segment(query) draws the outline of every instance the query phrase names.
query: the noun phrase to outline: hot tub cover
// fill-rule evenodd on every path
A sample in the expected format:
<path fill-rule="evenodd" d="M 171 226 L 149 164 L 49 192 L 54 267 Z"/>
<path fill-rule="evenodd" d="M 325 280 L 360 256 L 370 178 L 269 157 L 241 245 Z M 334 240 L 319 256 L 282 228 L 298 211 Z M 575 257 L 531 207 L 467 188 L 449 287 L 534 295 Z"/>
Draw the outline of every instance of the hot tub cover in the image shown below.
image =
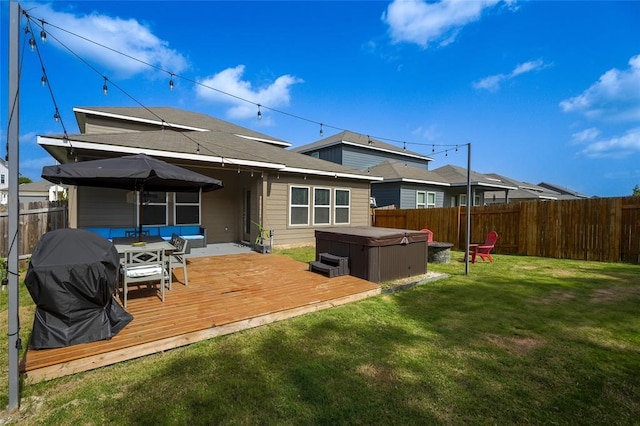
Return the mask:
<path fill-rule="evenodd" d="M 40 240 L 33 251 L 25 279 L 26 286 L 36 305 L 36 310 L 29 347 L 35 349 L 55 348 L 108 339 L 114 336 L 134 318 L 122 308 L 113 297 L 117 287 L 119 264 L 119 257 L 113 243 L 94 233 L 78 229 L 62 229 L 46 233 Z"/>
<path fill-rule="evenodd" d="M 428 233 L 413 230 L 363 226 L 357 227 L 335 227 L 325 228 L 315 231 L 315 237 L 324 239 L 362 245 L 369 247 L 376 247 L 396 245 L 400 244 L 403 245 L 428 241 Z"/>

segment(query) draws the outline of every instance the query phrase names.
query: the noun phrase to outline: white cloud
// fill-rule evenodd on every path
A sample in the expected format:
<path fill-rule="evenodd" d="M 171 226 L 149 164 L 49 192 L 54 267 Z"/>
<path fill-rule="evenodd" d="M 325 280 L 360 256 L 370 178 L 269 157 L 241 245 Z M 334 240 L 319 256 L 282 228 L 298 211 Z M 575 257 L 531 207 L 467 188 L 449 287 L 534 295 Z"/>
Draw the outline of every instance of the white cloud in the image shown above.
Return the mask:
<path fill-rule="evenodd" d="M 473 88 L 480 90 L 487 90 L 493 92 L 498 90 L 503 82 L 514 78 L 520 75 L 545 68 L 547 66 L 541 58 L 536 60 L 530 61 L 517 65 L 509 74 L 498 74 L 489 76 L 475 82 L 473 82 Z"/>
<path fill-rule="evenodd" d="M 618 159 L 627 157 L 635 153 L 640 153 L 640 126 L 627 131 L 624 135 L 607 139 L 597 140 L 597 136 L 593 139 L 588 141 L 587 147 L 580 152 L 590 158 L 613 158 Z"/>
<path fill-rule="evenodd" d="M 198 97 L 211 102 L 225 103 L 233 105 L 226 113 L 230 118 L 241 119 L 253 117 L 257 114 L 256 104 L 260 104 L 270 108 L 276 108 L 288 105 L 290 101 L 290 90 L 292 85 L 303 82 L 303 80 L 290 75 L 282 75 L 269 85 L 255 89 L 250 82 L 242 79 L 245 69 L 245 65 L 239 65 L 234 68 L 228 68 L 214 75 L 200 80 L 196 90 Z M 269 111 L 262 110 L 263 114 Z"/>
<path fill-rule="evenodd" d="M 475 0 L 471 1 L 451 0 L 444 0 L 434 3 L 421 0 L 394 0 L 383 14 L 382 19 L 389 27 L 389 32 L 394 43 L 406 42 L 417 44 L 424 48 L 433 43 L 437 43 L 442 46 L 448 45 L 454 41 L 461 28 L 470 23 L 479 20 L 484 10 L 498 4 L 501 0 Z M 507 5 L 512 5 L 516 1 L 505 1 Z"/>
<path fill-rule="evenodd" d="M 595 128 L 591 128 L 572 134 L 572 141 L 575 143 L 581 144 L 589 142 L 595 141 L 601 133 L 599 129 Z"/>
<path fill-rule="evenodd" d="M 102 67 L 123 77 L 129 77 L 142 72 L 147 72 L 151 69 L 147 64 L 178 74 L 187 68 L 187 59 L 175 50 L 170 48 L 168 42 L 155 36 L 150 27 L 134 19 L 126 19 L 104 15 L 96 12 L 84 15 L 55 11 L 51 4 L 34 4 L 22 5 L 36 21 L 45 20 L 45 29 L 48 35 L 47 43 L 65 49 L 54 39 L 58 40 L 80 57 L 90 63 L 97 63 Z M 134 60 L 115 52 L 120 52 L 139 61 Z M 59 27 L 69 32 L 61 31 L 54 27 Z M 109 46 L 110 50 L 97 45 Z"/>
<path fill-rule="evenodd" d="M 440 136 L 440 132 L 438 130 L 436 125 L 432 124 L 425 128 L 425 127 L 420 126 L 412 131 L 413 135 L 420 137 L 430 142 L 437 140 Z"/>
<path fill-rule="evenodd" d="M 589 119 L 608 120 L 626 122 L 635 122 L 640 121 L 640 55 L 636 55 L 629 60 L 629 67 L 623 70 L 613 69 L 606 72 L 593 84 L 580 95 L 564 100 L 559 105 L 564 112 L 575 112 L 583 114 Z"/>

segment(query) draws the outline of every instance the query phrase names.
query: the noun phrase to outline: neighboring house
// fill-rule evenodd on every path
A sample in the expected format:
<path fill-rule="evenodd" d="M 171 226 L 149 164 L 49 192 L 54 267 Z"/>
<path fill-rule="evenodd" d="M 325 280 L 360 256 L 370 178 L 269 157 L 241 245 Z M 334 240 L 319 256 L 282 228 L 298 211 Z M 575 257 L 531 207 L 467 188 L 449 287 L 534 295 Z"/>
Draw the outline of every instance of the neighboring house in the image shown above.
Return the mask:
<path fill-rule="evenodd" d="M 467 176 L 467 169 L 458 166 L 450 165 L 445 165 L 432 171 L 442 177 L 442 179 L 450 184 L 447 193 L 448 199 L 444 199 L 444 207 L 467 206 L 467 181 L 470 180 L 471 190 L 472 205 L 476 206 L 485 204 L 485 193 L 490 192 L 500 192 L 504 194 L 504 198 L 508 198 L 508 193 L 517 189 L 517 187 L 511 184 L 497 181 L 484 174 L 478 173 L 471 170 L 470 176 Z"/>
<path fill-rule="evenodd" d="M 25 204 L 25 205 L 31 202 L 60 201 L 66 198 L 67 190 L 66 186 L 59 186 L 47 181 L 41 181 L 37 182 L 20 184 L 18 189 L 19 193 L 19 202 Z"/>
<path fill-rule="evenodd" d="M 313 143 L 291 149 L 292 151 L 304 154 L 355 169 L 365 171 L 387 160 L 401 161 L 409 166 L 420 167 L 427 169 L 431 158 L 414 152 L 399 148 L 393 145 L 359 134 L 348 131 L 344 131 Z"/>
<path fill-rule="evenodd" d="M 60 163 L 140 153 L 144 153 L 222 180 L 225 188 L 207 193 L 146 193 L 143 211 L 144 225 L 199 225 L 206 228 L 207 243 L 242 241 L 253 242 L 258 234 L 258 223 L 274 232 L 274 246 L 306 245 L 315 242 L 314 229 L 325 226 L 365 226 L 370 224 L 370 182 L 380 180 L 370 174 L 287 150 L 289 143 L 206 115 L 167 107 L 84 107 L 74 109 L 81 134 L 38 136 L 38 143 Z M 69 190 L 69 205 L 70 223 L 76 227 L 126 227 L 138 224 L 137 199 L 130 191 L 77 187 Z"/>
<path fill-rule="evenodd" d="M 429 172 L 428 165 L 432 158 L 356 133 L 345 131 L 316 142 L 292 149 L 293 151 L 302 153 L 368 172 L 372 176 L 381 176 L 384 180 L 372 182 L 372 194 L 378 207 L 392 205 L 398 208 L 446 207 L 466 205 L 467 169 L 454 166 L 445 166 Z M 491 190 L 507 191 L 516 189 L 515 186 L 494 182 L 483 175 L 472 171 L 472 189 L 474 205 L 484 205 L 484 192 Z"/>
<path fill-rule="evenodd" d="M 504 191 L 488 191 L 484 193 L 485 204 L 501 204 L 528 201 L 544 201 L 557 200 L 561 198 L 561 194 L 557 192 L 541 186 L 525 182 L 518 181 L 495 173 L 484 174 L 491 180 L 514 186 L 518 189 L 506 192 Z"/>
<path fill-rule="evenodd" d="M 540 182 L 538 186 L 554 191 L 560 194 L 559 199 L 565 200 L 566 199 L 584 199 L 589 198 L 588 196 L 565 187 L 545 182 Z"/>
<path fill-rule="evenodd" d="M 4 159 L 0 159 L 0 205 L 6 205 L 8 198 L 8 178 L 9 172 L 7 163 Z"/>
<path fill-rule="evenodd" d="M 450 184 L 439 175 L 422 167 L 411 166 L 404 162 L 387 160 L 369 169 L 371 175 L 384 177 L 382 181 L 372 182 L 371 192 L 376 201 L 378 207 L 394 205 L 396 208 L 405 209 L 443 207 L 447 192 Z"/>

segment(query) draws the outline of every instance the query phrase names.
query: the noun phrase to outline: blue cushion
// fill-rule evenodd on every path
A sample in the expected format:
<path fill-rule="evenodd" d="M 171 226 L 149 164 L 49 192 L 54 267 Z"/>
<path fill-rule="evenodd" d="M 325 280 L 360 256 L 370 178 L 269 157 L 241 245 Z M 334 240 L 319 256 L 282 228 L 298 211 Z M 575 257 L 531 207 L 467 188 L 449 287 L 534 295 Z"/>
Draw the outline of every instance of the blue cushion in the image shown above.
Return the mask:
<path fill-rule="evenodd" d="M 196 225 L 187 225 L 185 226 L 181 226 L 181 229 L 179 235 L 183 236 L 188 235 L 199 235 L 201 234 L 201 230 L 200 226 Z"/>
<path fill-rule="evenodd" d="M 110 229 L 108 228 L 96 228 L 93 227 L 89 228 L 82 228 L 84 229 L 91 232 L 95 233 L 103 237 L 104 238 L 109 239 L 110 237 Z"/>

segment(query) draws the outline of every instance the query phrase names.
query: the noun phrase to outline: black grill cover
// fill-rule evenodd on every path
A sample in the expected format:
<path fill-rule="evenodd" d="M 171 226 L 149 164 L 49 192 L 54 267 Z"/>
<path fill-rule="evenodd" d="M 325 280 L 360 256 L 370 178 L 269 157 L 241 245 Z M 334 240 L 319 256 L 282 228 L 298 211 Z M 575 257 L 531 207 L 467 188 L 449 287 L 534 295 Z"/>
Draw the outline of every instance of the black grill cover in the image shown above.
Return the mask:
<path fill-rule="evenodd" d="M 114 245 L 109 241 L 94 233 L 78 229 L 62 229 L 46 233 L 37 244 L 33 252 L 25 279 L 26 286 L 37 307 L 29 346 L 33 349 L 55 348 L 108 339 L 114 336 L 133 319 L 114 298 L 118 279 L 119 257 Z"/>

